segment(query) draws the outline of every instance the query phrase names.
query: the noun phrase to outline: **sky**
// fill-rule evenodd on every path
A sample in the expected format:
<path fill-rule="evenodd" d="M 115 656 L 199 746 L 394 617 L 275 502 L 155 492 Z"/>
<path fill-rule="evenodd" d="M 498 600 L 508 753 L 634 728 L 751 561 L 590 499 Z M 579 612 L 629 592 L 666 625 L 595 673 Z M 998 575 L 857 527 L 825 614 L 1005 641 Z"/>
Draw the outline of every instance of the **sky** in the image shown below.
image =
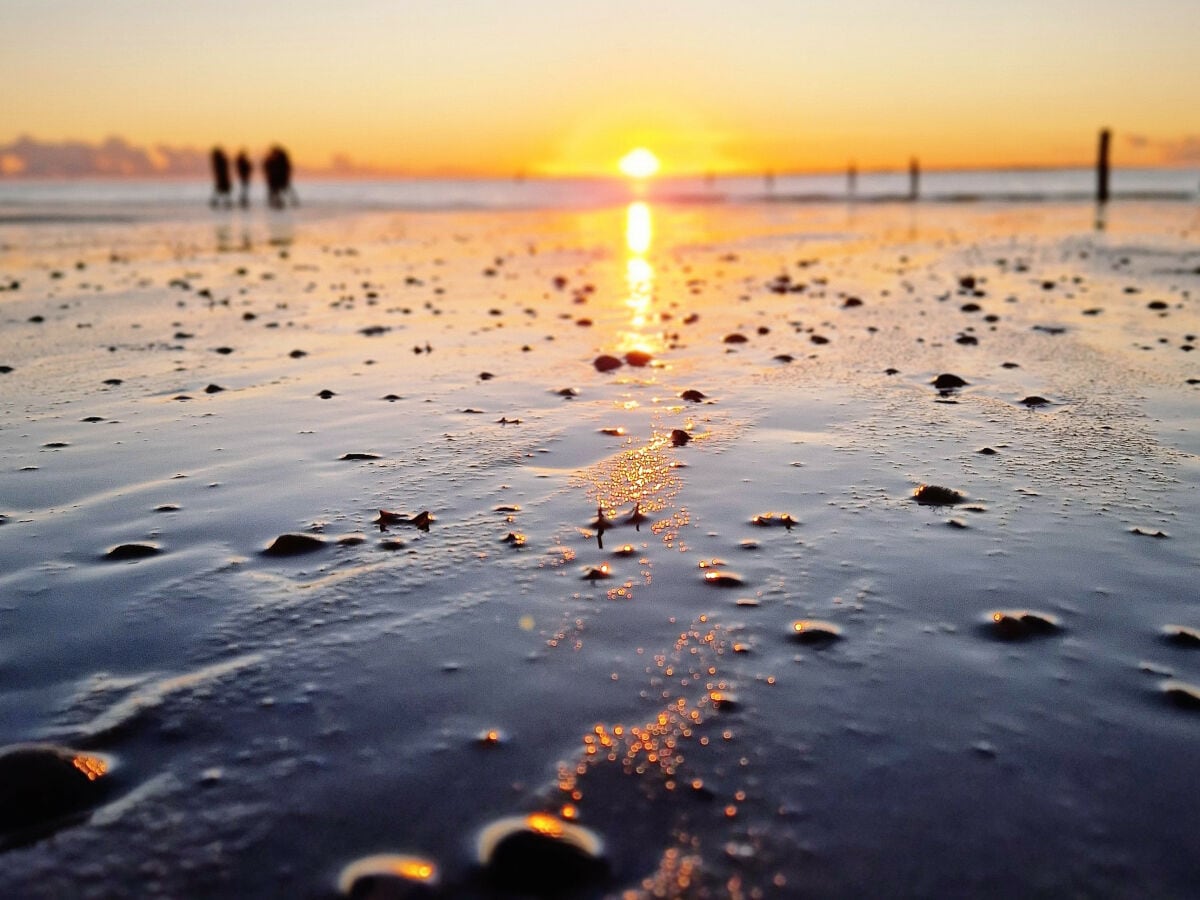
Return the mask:
<path fill-rule="evenodd" d="M 21 163 L 1 155 L 23 135 L 45 143 L 73 141 L 97 145 L 114 136 L 137 147 L 262 149 L 281 141 L 301 166 L 423 175 L 614 175 L 620 155 L 642 144 L 660 156 L 664 174 L 746 172 L 899 168 L 916 155 L 926 168 L 1089 164 L 1100 126 L 1113 128 L 1115 164 L 1200 166 L 1200 0 L 638 0 L 170 0 L 0 0 L 0 173 Z"/>

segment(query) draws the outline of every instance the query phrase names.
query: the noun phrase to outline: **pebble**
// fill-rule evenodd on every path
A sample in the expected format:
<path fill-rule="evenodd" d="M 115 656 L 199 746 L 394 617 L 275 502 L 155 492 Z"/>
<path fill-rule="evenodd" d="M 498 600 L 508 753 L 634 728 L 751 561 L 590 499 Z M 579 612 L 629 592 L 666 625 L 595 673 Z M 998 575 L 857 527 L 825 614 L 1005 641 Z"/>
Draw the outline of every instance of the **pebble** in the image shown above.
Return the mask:
<path fill-rule="evenodd" d="M 629 365 L 635 367 L 645 367 L 652 361 L 653 357 L 647 352 L 636 350 L 632 350 L 625 354 L 624 360 Z"/>
<path fill-rule="evenodd" d="M 782 526 L 790 531 L 792 527 L 800 524 L 790 513 L 784 513 L 768 512 L 755 515 L 750 520 L 752 524 L 762 527 L 773 527 Z"/>
<path fill-rule="evenodd" d="M 1049 614 L 1025 610 L 1015 611 L 995 611 L 989 615 L 985 628 L 992 637 L 1006 641 L 1016 641 L 1056 634 L 1062 630 L 1057 618 Z"/>
<path fill-rule="evenodd" d="M 392 854 L 377 854 L 358 859 L 346 866 L 338 876 L 338 890 L 343 895 L 357 900 L 397 898 L 414 898 L 432 896 L 439 879 L 439 872 L 436 863 L 426 858 L 410 855 Z"/>
<path fill-rule="evenodd" d="M 548 813 L 503 818 L 482 829 L 477 846 L 478 859 L 488 880 L 499 890 L 540 897 L 554 897 L 598 886 L 607 879 L 609 871 L 601 839 L 588 829 Z"/>
<path fill-rule="evenodd" d="M 939 390 L 952 390 L 967 386 L 969 383 L 964 379 L 952 373 L 941 373 L 932 382 L 933 386 Z"/>
<path fill-rule="evenodd" d="M 918 504 L 936 506 L 953 505 L 963 502 L 965 498 L 963 494 L 953 489 L 934 485 L 922 484 L 914 492 L 913 497 Z"/>
<path fill-rule="evenodd" d="M 1043 406 L 1050 405 L 1051 401 L 1039 395 L 1030 395 L 1020 400 L 1019 403 L 1031 409 Z"/>
<path fill-rule="evenodd" d="M 294 533 L 286 533 L 278 536 L 269 547 L 262 551 L 263 556 L 278 557 L 286 557 L 307 554 L 323 549 L 325 545 L 325 540 L 311 535 Z"/>
<path fill-rule="evenodd" d="M 621 360 L 611 355 L 600 355 L 593 360 L 593 365 L 597 371 L 606 372 L 619 368 L 622 364 Z"/>
<path fill-rule="evenodd" d="M 698 390 L 689 389 L 680 393 L 679 397 L 685 401 L 697 403 L 707 398 L 705 394 Z"/>
<path fill-rule="evenodd" d="M 377 460 L 382 458 L 379 454 L 368 452 L 348 452 L 339 457 L 339 461 L 362 461 Z"/>
<path fill-rule="evenodd" d="M 106 552 L 105 558 L 112 561 L 120 561 L 142 559 L 159 554 L 162 550 L 153 544 L 130 543 L 116 546 Z"/>
<path fill-rule="evenodd" d="M 1167 642 L 1179 647 L 1200 649 L 1200 630 L 1178 625 L 1168 625 L 1163 628 L 1163 637 Z"/>
<path fill-rule="evenodd" d="M 824 646 L 841 639 L 842 635 L 841 629 L 836 625 L 826 621 L 811 619 L 801 619 L 793 622 L 790 627 L 791 635 L 797 642 L 808 645 Z"/>
<path fill-rule="evenodd" d="M 676 447 L 680 447 L 687 444 L 691 440 L 691 436 L 685 431 L 681 429 L 673 429 L 670 436 L 672 445 Z"/>
<path fill-rule="evenodd" d="M 1169 702 L 1178 707 L 1191 710 L 1200 710 L 1200 687 L 1177 680 L 1168 680 L 1162 684 L 1160 688 L 1164 696 Z"/>
<path fill-rule="evenodd" d="M 0 750 L 0 834 L 6 835 L 53 824 L 57 821 L 95 805 L 104 797 L 109 781 L 110 761 L 104 757 L 50 744 L 12 745 Z"/>

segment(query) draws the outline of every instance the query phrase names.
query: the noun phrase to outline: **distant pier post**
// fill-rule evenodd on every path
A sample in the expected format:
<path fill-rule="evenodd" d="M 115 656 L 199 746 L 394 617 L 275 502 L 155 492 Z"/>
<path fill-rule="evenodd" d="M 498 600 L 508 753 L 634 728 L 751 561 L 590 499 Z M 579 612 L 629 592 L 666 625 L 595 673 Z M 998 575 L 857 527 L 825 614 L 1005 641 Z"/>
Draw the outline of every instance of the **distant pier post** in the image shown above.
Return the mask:
<path fill-rule="evenodd" d="M 919 187 L 920 171 L 918 159 L 915 157 L 911 157 L 909 163 L 909 188 L 908 201 L 915 202 L 919 196 Z"/>
<path fill-rule="evenodd" d="M 1109 129 L 1105 128 L 1100 131 L 1096 166 L 1097 178 L 1096 200 L 1099 205 L 1107 204 L 1109 197 L 1109 176 L 1110 172 L 1109 155 L 1111 134 Z"/>
<path fill-rule="evenodd" d="M 847 171 L 847 190 L 848 198 L 852 200 L 855 199 L 857 186 L 857 170 L 855 165 L 852 161 L 848 166 Z"/>

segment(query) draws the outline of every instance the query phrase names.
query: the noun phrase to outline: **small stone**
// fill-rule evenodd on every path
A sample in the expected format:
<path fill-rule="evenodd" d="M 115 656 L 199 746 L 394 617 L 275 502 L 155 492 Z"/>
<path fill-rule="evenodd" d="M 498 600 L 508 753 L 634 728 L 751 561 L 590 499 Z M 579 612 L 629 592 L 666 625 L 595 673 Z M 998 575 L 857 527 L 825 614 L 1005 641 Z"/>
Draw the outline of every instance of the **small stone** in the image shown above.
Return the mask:
<path fill-rule="evenodd" d="M 672 446 L 679 447 L 686 445 L 691 440 L 691 436 L 685 431 L 681 429 L 672 429 L 670 436 Z"/>
<path fill-rule="evenodd" d="M 645 367 L 652 361 L 653 357 L 647 352 L 636 350 L 632 350 L 625 354 L 624 360 L 629 365 L 635 367 Z"/>
<path fill-rule="evenodd" d="M 1029 408 L 1035 408 L 1050 405 L 1051 401 L 1039 395 L 1030 395 L 1020 400 L 1019 403 Z"/>
<path fill-rule="evenodd" d="M 1191 710 L 1200 710 L 1200 687 L 1177 680 L 1168 680 L 1162 684 L 1160 688 L 1165 698 L 1171 703 L 1179 708 Z"/>
<path fill-rule="evenodd" d="M 205 387 L 204 392 L 208 394 L 213 394 L 221 392 L 227 389 L 216 384 L 211 383 Z"/>
<path fill-rule="evenodd" d="M 311 535 L 294 533 L 286 533 L 277 537 L 269 547 L 262 551 L 262 555 L 272 557 L 287 557 L 307 554 L 322 550 L 326 545 L 323 539 Z"/>
<path fill-rule="evenodd" d="M 0 750 L 0 833 L 12 836 L 31 829 L 51 828 L 56 823 L 67 824 L 66 819 L 95 805 L 105 796 L 109 783 L 110 760 L 102 756 L 47 744 L 12 745 Z"/>
<path fill-rule="evenodd" d="M 1166 625 L 1163 630 L 1163 638 L 1169 643 L 1179 647 L 1195 649 L 1200 649 L 1200 631 L 1186 626 L 1176 625 Z"/>
<path fill-rule="evenodd" d="M 157 555 L 162 551 L 157 546 L 150 544 L 130 543 L 116 546 L 106 552 L 105 558 L 112 561 L 121 561 L 142 559 Z"/>
<path fill-rule="evenodd" d="M 536 813 L 526 816 L 515 816 L 499 820 L 482 831 L 478 843 L 478 859 L 488 880 L 501 891 L 544 897 L 561 896 L 589 888 L 594 890 L 608 878 L 609 870 L 603 855 L 603 843 L 592 831 L 548 813 Z"/>
<path fill-rule="evenodd" d="M 965 500 L 964 494 L 952 489 L 934 485 L 922 484 L 914 492 L 913 497 L 918 504 L 936 506 L 955 505 Z"/>
<path fill-rule="evenodd" d="M 330 399 L 335 396 L 337 396 L 335 392 L 329 389 L 322 389 L 316 396 L 322 399 Z"/>
<path fill-rule="evenodd" d="M 1019 641 L 1041 636 L 1047 636 L 1057 634 L 1062 630 L 1057 618 L 1049 614 L 1024 610 L 1015 611 L 996 611 L 990 614 L 985 627 L 990 635 L 998 640 L 1009 641 Z"/>
<path fill-rule="evenodd" d="M 593 365 L 597 371 L 606 372 L 614 370 L 622 365 L 621 360 L 611 355 L 600 355 L 593 360 Z"/>
<path fill-rule="evenodd" d="M 745 343 L 749 340 L 745 335 L 738 333 L 732 333 L 727 335 L 723 338 L 723 342 L 727 344 L 741 344 Z"/>
<path fill-rule="evenodd" d="M 801 619 L 793 622 L 791 626 L 791 634 L 793 639 L 802 644 L 821 646 L 828 645 L 842 638 L 841 629 L 836 625 L 826 621 L 811 619 Z"/>
<path fill-rule="evenodd" d="M 395 900 L 435 896 L 435 889 L 439 879 L 438 866 L 432 861 L 418 856 L 394 854 L 377 854 L 356 860 L 345 867 L 338 876 L 338 890 L 344 896 L 357 900 Z"/>
<path fill-rule="evenodd" d="M 939 390 L 952 390 L 967 386 L 969 383 L 960 377 L 951 373 L 941 373 L 932 382 L 933 386 Z"/>
<path fill-rule="evenodd" d="M 382 458 L 379 454 L 368 452 L 348 452 L 339 457 L 339 461 L 364 461 L 377 460 Z"/>
<path fill-rule="evenodd" d="M 684 391 L 679 395 L 681 399 L 690 402 L 698 403 L 707 398 L 706 395 L 699 390 L 689 389 Z"/>

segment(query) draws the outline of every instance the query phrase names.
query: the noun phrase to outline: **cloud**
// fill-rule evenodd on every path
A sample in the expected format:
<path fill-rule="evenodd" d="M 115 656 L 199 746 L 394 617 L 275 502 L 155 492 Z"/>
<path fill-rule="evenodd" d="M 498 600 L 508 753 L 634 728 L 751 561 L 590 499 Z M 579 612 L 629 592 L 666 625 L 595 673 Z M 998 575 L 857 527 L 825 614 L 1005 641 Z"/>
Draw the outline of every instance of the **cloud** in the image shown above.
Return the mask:
<path fill-rule="evenodd" d="M 0 145 L 0 175 L 32 177 L 149 176 L 200 175 L 208 172 L 208 156 L 206 152 L 190 148 L 172 147 L 160 144 L 150 148 L 139 147 L 118 136 L 112 136 L 96 144 L 75 140 L 50 142 L 23 135 L 8 145 Z"/>
<path fill-rule="evenodd" d="M 1159 163 L 1169 165 L 1187 165 L 1200 163 L 1200 135 L 1194 134 L 1184 135 L 1172 138 L 1157 138 L 1138 133 L 1123 134 L 1124 143 L 1133 149 L 1146 152 L 1154 156 Z"/>

